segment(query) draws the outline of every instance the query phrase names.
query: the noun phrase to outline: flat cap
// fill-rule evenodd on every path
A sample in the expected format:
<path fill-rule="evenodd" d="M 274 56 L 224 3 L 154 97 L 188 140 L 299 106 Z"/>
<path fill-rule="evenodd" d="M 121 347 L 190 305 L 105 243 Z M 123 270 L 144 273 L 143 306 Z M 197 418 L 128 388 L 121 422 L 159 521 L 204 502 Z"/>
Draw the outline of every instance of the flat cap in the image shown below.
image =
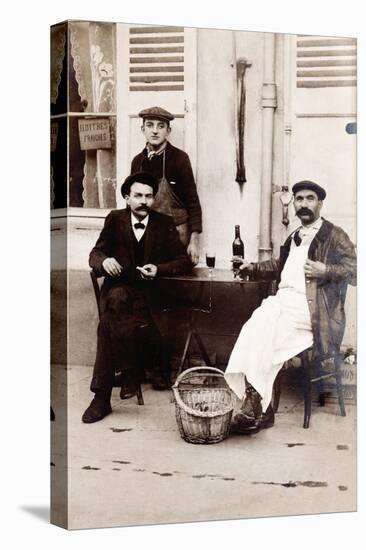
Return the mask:
<path fill-rule="evenodd" d="M 160 107 L 156 106 L 154 107 L 148 108 L 143 110 L 139 112 L 139 117 L 143 118 L 144 120 L 147 119 L 154 119 L 161 120 L 168 123 L 175 118 L 171 113 Z"/>
<path fill-rule="evenodd" d="M 150 186 L 153 190 L 153 194 L 156 195 L 159 186 L 159 182 L 157 178 L 153 175 L 146 172 L 141 171 L 132 174 L 127 177 L 123 183 L 121 187 L 121 193 L 123 197 L 129 195 L 131 187 L 134 183 L 141 183 Z"/>
<path fill-rule="evenodd" d="M 304 180 L 299 182 L 298 182 L 293 185 L 292 190 L 293 194 L 296 194 L 297 192 L 305 189 L 310 190 L 315 192 L 320 200 L 324 200 L 326 196 L 326 192 L 324 188 L 321 187 L 321 186 L 314 182 L 309 180 Z"/>

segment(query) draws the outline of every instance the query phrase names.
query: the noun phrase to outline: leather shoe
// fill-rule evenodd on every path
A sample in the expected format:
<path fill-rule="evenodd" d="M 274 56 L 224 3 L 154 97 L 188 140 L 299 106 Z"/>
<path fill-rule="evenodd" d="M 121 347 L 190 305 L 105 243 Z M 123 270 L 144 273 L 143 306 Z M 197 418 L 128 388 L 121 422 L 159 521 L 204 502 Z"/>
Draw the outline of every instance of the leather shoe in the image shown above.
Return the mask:
<path fill-rule="evenodd" d="M 269 428 L 273 426 L 275 421 L 275 416 L 274 411 L 272 405 L 269 405 L 267 409 L 261 416 L 259 420 L 259 429 L 265 429 Z"/>
<path fill-rule="evenodd" d="M 152 380 L 152 387 L 154 390 L 161 391 L 167 390 L 171 388 L 171 384 L 169 380 L 168 380 L 166 376 L 162 375 L 154 374 Z"/>
<path fill-rule="evenodd" d="M 230 428 L 231 433 L 247 434 L 256 433 L 258 432 L 258 421 L 262 414 L 261 397 L 252 385 L 246 382 L 245 398 L 240 410 L 233 418 Z"/>
<path fill-rule="evenodd" d="M 259 431 L 255 418 L 251 416 L 247 416 L 244 412 L 238 412 L 232 419 L 230 427 L 230 433 L 234 434 L 249 435 L 255 433 Z"/>
<path fill-rule="evenodd" d="M 273 409 L 271 405 L 269 405 L 266 411 L 259 416 L 258 418 L 254 418 L 254 416 L 248 416 L 243 412 L 239 412 L 233 419 L 230 428 L 230 432 L 234 434 L 249 435 L 260 432 L 260 430 L 269 428 L 274 425 L 274 413 Z"/>
<path fill-rule="evenodd" d="M 96 395 L 89 406 L 85 411 L 82 417 L 82 421 L 85 423 L 93 423 L 101 420 L 110 413 L 113 411 L 110 404 L 110 399 L 103 396 L 103 397 Z"/>
<path fill-rule="evenodd" d="M 257 432 L 261 429 L 273 426 L 274 422 L 274 414 L 271 404 L 263 414 L 261 403 L 261 396 L 250 383 L 246 379 L 246 385 L 245 398 L 243 404 L 239 413 L 234 416 L 230 429 L 231 433 L 235 433 L 249 435 Z"/>
<path fill-rule="evenodd" d="M 124 400 L 131 398 L 135 396 L 137 392 L 137 384 L 133 382 L 129 382 L 131 383 L 123 383 L 121 384 L 120 397 L 123 401 Z"/>

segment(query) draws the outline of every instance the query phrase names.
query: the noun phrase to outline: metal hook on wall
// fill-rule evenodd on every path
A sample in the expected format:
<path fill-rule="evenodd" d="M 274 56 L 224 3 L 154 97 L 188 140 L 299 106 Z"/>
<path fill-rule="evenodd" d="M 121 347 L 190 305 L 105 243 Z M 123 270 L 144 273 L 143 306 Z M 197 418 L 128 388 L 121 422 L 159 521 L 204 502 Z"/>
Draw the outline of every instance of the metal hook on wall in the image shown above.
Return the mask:
<path fill-rule="evenodd" d="M 292 199 L 292 194 L 289 190 L 288 186 L 282 186 L 281 191 L 280 200 L 282 204 L 282 224 L 286 227 L 286 229 L 289 224 L 288 211 L 289 204 L 291 203 Z"/>
<path fill-rule="evenodd" d="M 246 91 L 245 86 L 245 75 L 246 69 L 252 65 L 252 63 L 248 62 L 246 58 L 238 58 L 236 64 L 237 92 L 237 131 L 238 135 L 237 140 L 237 156 L 236 154 L 237 166 L 236 181 L 241 187 L 246 181 L 245 161 L 244 154 L 244 142 L 245 120 Z"/>

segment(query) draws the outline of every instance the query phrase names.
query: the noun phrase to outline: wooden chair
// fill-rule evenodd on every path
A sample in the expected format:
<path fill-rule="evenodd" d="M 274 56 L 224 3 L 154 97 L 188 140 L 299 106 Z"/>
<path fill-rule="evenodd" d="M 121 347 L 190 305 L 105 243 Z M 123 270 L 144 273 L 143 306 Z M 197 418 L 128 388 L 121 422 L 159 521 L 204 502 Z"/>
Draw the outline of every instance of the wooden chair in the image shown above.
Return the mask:
<path fill-rule="evenodd" d="M 91 270 L 90 275 L 92 282 L 96 300 L 98 311 L 98 315 L 100 319 L 101 314 L 100 299 L 100 286 L 98 282 L 98 279 L 96 275 L 93 270 Z M 139 406 L 140 405 L 144 405 L 143 395 L 142 394 L 141 386 L 142 385 L 138 384 L 136 394 Z M 116 374 L 115 377 L 116 380 L 122 377 L 118 374 Z M 114 385 L 120 385 L 120 383 L 118 383 Z"/>
<path fill-rule="evenodd" d="M 312 409 L 312 386 L 316 385 L 318 390 L 319 400 L 319 405 L 324 407 L 325 403 L 324 380 L 331 378 L 335 379 L 335 384 L 341 416 L 346 416 L 344 397 L 341 379 L 342 375 L 341 371 L 344 357 L 339 345 L 332 354 L 326 355 L 324 354 L 313 358 L 313 348 L 311 347 L 297 355 L 300 359 L 303 371 L 304 391 L 304 417 L 303 428 L 309 428 Z M 281 370 L 274 384 L 273 399 L 273 406 L 275 413 L 278 409 L 280 395 Z M 346 281 L 342 286 L 340 290 L 341 305 L 344 307 L 348 285 Z M 329 367 L 331 362 L 332 368 Z"/>
<path fill-rule="evenodd" d="M 323 381 L 334 377 L 341 417 L 346 415 L 341 377 L 341 370 L 343 362 L 343 355 L 339 349 L 334 354 L 317 357 L 312 360 L 312 348 L 308 348 L 296 356 L 300 358 L 303 371 L 304 393 L 304 415 L 303 428 L 309 428 L 312 409 L 312 386 L 316 385 L 318 389 L 319 401 L 320 406 L 325 406 L 325 401 L 324 388 Z M 274 384 L 273 401 L 273 410 L 277 412 L 279 404 L 281 389 L 281 381 L 282 373 L 281 370 Z M 326 361 L 326 368 L 323 366 Z M 332 362 L 332 369 L 330 364 Z"/>

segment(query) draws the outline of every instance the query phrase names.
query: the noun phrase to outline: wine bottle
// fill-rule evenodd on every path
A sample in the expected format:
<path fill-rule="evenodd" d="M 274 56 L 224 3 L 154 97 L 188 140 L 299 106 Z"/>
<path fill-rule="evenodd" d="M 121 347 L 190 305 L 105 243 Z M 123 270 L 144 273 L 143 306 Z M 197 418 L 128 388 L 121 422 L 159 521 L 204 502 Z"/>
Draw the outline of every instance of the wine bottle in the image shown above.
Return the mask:
<path fill-rule="evenodd" d="M 244 259 L 244 244 L 240 236 L 240 227 L 239 225 L 235 225 L 235 238 L 232 244 L 233 257 L 234 256 L 236 256 Z M 234 271 L 238 270 L 241 264 L 242 263 L 238 262 L 233 261 L 233 267 Z"/>

